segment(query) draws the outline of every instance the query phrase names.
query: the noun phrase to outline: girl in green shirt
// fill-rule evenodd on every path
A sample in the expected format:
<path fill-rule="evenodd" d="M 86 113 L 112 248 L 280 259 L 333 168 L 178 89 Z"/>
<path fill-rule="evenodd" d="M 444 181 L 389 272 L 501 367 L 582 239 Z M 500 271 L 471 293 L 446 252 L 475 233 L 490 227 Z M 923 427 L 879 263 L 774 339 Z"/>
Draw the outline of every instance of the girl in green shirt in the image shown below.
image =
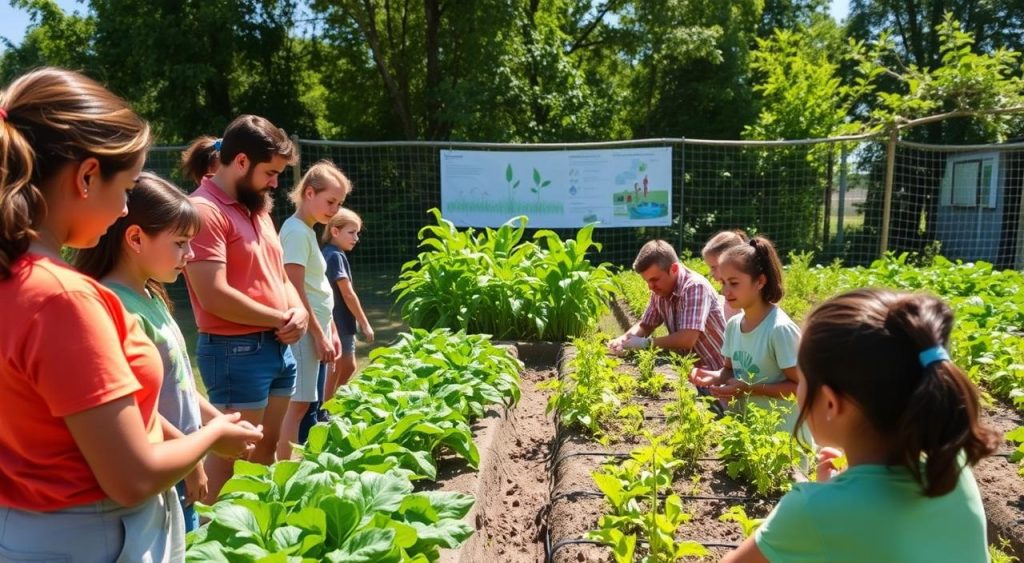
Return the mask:
<path fill-rule="evenodd" d="M 95 247 L 78 251 L 74 263 L 80 271 L 98 280 L 117 294 L 127 311 L 135 315 L 149 338 L 159 350 L 164 367 L 164 378 L 158 402 L 166 440 L 193 433 L 221 413 L 197 392 L 185 343 L 180 330 L 171 313 L 169 299 L 163 284 L 175 281 L 192 255 L 190 242 L 200 227 L 200 217 L 186 196 L 177 188 L 153 173 L 142 172 L 128 196 L 127 214 L 116 221 Z M 207 494 L 207 478 L 201 462 L 176 487 L 185 518 L 185 530 L 190 531 L 198 527 L 198 517 L 192 504 Z"/>
<path fill-rule="evenodd" d="M 945 352 L 954 319 L 949 307 L 934 296 L 864 289 L 841 295 L 819 306 L 807 319 L 798 353 L 799 377 L 797 392 L 800 423 L 806 423 L 816 443 L 826 446 L 818 456 L 817 482 L 795 484 L 754 535 L 723 560 L 729 563 L 800 561 L 863 562 L 919 562 L 952 561 L 966 563 L 987 561 L 986 521 L 978 489 L 970 467 L 995 450 L 1001 436 L 980 423 L 978 391 Z M 844 453 L 848 468 L 841 472 L 833 461 Z"/>
<path fill-rule="evenodd" d="M 764 408 L 778 408 L 786 413 L 778 429 L 790 434 L 795 427 L 796 411 L 793 399 L 797 384 L 797 350 L 800 338 L 800 329 L 778 305 L 784 294 L 781 262 L 771 240 L 758 236 L 745 242 L 731 246 L 722 252 L 717 261 L 717 274 L 723 285 L 723 294 L 728 305 L 740 312 L 727 321 L 722 349 L 726 367 L 719 371 L 695 369 L 691 375 L 691 383 L 706 388 L 732 410 L 742 413 L 749 402 Z"/>

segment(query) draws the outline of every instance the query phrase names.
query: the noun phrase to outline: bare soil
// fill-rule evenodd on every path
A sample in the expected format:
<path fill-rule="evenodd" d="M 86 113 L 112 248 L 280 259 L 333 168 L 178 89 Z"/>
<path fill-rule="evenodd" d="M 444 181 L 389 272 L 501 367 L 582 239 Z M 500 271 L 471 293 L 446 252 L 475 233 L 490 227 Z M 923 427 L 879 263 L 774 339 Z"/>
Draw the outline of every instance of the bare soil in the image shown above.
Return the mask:
<path fill-rule="evenodd" d="M 527 369 L 522 375 L 521 400 L 513 407 L 504 412 L 490 434 L 484 432 L 475 435 L 481 456 L 480 473 L 466 473 L 453 466 L 438 477 L 443 490 L 457 490 L 474 493 L 477 498 L 474 508 L 468 517 L 478 531 L 458 550 L 442 554 L 442 563 L 537 563 L 545 560 L 541 515 L 548 503 L 548 464 L 554 429 L 553 419 L 545 414 L 548 392 L 537 389 L 537 384 L 553 376 L 555 371 Z"/>

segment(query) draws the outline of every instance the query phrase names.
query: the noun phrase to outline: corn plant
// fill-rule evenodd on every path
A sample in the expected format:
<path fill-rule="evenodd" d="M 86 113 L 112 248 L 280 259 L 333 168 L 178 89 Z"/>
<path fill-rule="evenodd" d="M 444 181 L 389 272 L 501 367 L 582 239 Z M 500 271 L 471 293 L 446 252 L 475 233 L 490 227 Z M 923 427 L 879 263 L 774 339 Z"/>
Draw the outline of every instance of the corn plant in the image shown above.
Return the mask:
<path fill-rule="evenodd" d="M 429 329 L 444 327 L 474 333 L 489 334 L 501 339 L 560 340 L 584 334 L 593 326 L 606 307 L 607 299 L 617 288 L 608 264 L 592 265 L 587 258 L 587 252 L 600 250 L 600 245 L 592 240 L 593 225 L 580 229 L 575 237 L 564 241 L 551 230 L 538 230 L 531 240 L 524 240 L 526 217 L 514 218 L 498 229 L 459 230 L 436 209 L 431 209 L 438 224 L 425 226 L 419 233 L 421 251 L 417 258 L 403 265 L 399 280 L 393 289 L 404 319 L 413 327 Z"/>

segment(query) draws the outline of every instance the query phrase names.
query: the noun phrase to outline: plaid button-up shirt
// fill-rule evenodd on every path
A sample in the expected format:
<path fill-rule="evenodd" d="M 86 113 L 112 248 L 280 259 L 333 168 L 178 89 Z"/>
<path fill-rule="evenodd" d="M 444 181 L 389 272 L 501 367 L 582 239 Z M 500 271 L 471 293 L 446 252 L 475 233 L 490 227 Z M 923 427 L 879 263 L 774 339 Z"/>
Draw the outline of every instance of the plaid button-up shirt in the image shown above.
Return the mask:
<path fill-rule="evenodd" d="M 710 370 L 717 370 L 724 367 L 724 362 L 721 352 L 725 327 L 724 315 L 715 290 L 705 278 L 680 264 L 675 288 L 671 296 L 666 298 L 652 292 L 649 304 L 640 321 L 641 326 L 650 331 L 664 323 L 670 333 L 686 330 L 695 330 L 701 333 L 692 351 L 699 356 L 698 367 Z"/>

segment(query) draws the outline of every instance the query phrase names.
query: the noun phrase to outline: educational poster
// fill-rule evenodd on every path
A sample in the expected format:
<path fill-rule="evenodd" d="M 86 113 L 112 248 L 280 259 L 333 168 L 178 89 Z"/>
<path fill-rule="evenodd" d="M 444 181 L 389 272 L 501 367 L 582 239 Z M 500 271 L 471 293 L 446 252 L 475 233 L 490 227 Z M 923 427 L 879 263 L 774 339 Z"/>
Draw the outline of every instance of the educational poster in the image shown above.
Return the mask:
<path fill-rule="evenodd" d="M 667 226 L 671 224 L 672 149 L 668 147 L 653 148 L 540 151 L 500 151 L 442 150 L 440 157 L 442 215 L 457 226 L 498 227 L 514 216 L 527 215 L 530 228 L 576 228 L 595 222 L 601 227 Z"/>

